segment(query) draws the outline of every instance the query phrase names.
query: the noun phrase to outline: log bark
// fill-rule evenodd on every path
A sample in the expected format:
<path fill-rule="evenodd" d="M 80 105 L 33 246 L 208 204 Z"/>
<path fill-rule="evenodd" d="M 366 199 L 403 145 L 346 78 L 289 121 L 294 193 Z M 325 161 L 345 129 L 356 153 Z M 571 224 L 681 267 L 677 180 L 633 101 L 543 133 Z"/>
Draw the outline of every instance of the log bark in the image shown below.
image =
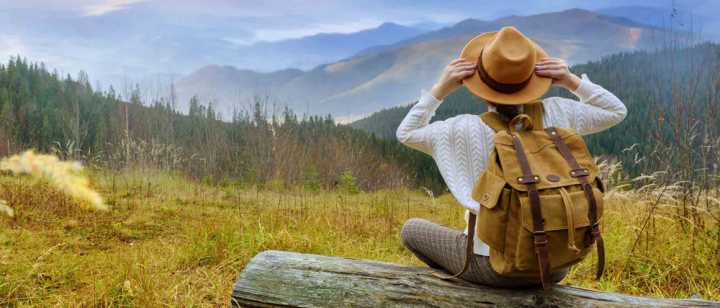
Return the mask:
<path fill-rule="evenodd" d="M 473 284 L 459 280 L 445 281 L 431 275 L 432 269 L 399 265 L 381 262 L 278 251 L 265 251 L 254 257 L 239 276 L 232 294 L 231 305 L 235 307 L 386 307 L 390 306 L 441 307 L 624 307 L 632 306 L 653 307 L 663 306 L 682 307 L 720 307 L 720 302 L 685 299 L 662 299 L 596 291 L 569 286 L 559 285 L 547 292 L 536 289 L 515 290 L 494 288 Z"/>

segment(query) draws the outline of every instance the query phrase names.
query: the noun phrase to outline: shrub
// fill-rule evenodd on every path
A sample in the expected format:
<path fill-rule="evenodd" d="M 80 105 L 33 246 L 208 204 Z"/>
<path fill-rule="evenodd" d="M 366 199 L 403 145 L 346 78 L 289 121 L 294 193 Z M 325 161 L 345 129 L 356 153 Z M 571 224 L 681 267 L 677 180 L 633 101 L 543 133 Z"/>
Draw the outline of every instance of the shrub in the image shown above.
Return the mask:
<path fill-rule="evenodd" d="M 339 176 L 338 181 L 338 188 L 341 192 L 352 194 L 356 194 L 360 192 L 357 182 L 356 178 L 350 170 L 347 170 L 342 172 Z"/>

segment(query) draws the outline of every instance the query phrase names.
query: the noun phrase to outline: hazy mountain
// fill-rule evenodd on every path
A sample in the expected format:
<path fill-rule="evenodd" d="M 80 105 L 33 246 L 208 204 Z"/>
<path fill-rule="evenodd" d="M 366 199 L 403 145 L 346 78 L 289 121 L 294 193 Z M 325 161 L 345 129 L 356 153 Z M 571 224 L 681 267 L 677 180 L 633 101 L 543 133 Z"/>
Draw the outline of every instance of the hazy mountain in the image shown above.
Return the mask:
<path fill-rule="evenodd" d="M 368 47 L 385 44 L 392 43 L 415 36 L 425 31 L 418 28 L 404 26 L 393 23 L 385 23 L 375 28 L 352 33 L 323 33 L 305 37 L 274 42 L 261 42 L 245 47 L 238 48 L 235 61 L 231 62 L 234 66 L 258 70 L 272 70 L 281 67 L 289 67 L 301 69 L 309 69 L 320 64 L 332 62 L 348 57 Z"/>
<path fill-rule="evenodd" d="M 118 89 L 136 82 L 143 84 L 145 79 L 151 79 L 159 75 L 185 75 L 203 66 L 215 64 L 230 65 L 258 71 L 270 71 L 290 68 L 309 69 L 324 63 L 329 63 L 351 56 L 368 47 L 392 43 L 412 37 L 430 30 L 424 29 L 433 25 L 404 26 L 393 23 L 386 23 L 374 28 L 348 33 L 324 33 L 292 39 L 269 42 L 265 41 L 255 41 L 255 34 L 251 33 L 256 21 L 249 21 L 234 17 L 198 14 L 178 15 L 151 8 L 152 2 L 143 2 L 124 9 L 97 16 L 77 14 L 48 9 L 0 9 L 0 58 L 21 54 L 30 59 L 43 62 L 63 72 L 74 75 L 81 69 L 87 71 L 94 80 L 101 80 L 106 86 L 111 83 Z M 168 83 L 169 79 L 165 78 L 163 82 Z"/>
<path fill-rule="evenodd" d="M 176 83 L 176 91 L 183 105 L 187 103 L 192 96 L 196 94 L 187 90 L 200 88 L 205 89 L 202 99 L 204 104 L 209 102 L 216 105 L 225 118 L 229 118 L 233 111 L 250 110 L 246 104 L 250 102 L 247 96 L 239 96 L 247 89 L 254 89 L 253 95 L 264 97 L 270 96 L 273 88 L 282 86 L 304 73 L 303 71 L 295 69 L 282 70 L 269 73 L 260 73 L 250 70 L 238 69 L 232 66 L 210 65 L 196 71 L 187 77 L 180 80 Z M 187 107 L 182 105 L 181 109 Z M 241 102 L 240 97 L 244 98 Z"/>
<path fill-rule="evenodd" d="M 346 116 L 370 113 L 377 110 L 410 102 L 420 94 L 420 89 L 429 88 L 445 64 L 458 55 L 465 43 L 477 33 L 494 30 L 506 25 L 514 25 L 537 41 L 553 56 L 566 58 L 570 63 L 579 63 L 598 59 L 605 55 L 625 51 L 654 47 L 659 42 L 663 32 L 654 27 L 643 25 L 625 18 L 612 17 L 585 10 L 574 9 L 565 11 L 527 16 L 510 16 L 491 21 L 468 19 L 451 26 L 427 33 L 393 44 L 367 49 L 350 58 L 320 66 L 291 78 L 286 83 L 273 85 L 271 92 L 266 85 L 254 86 L 233 85 L 226 87 L 221 85 L 187 81 L 200 79 L 195 72 L 182 79 L 178 86 L 186 94 L 197 94 L 203 99 L 210 97 L 220 98 L 220 110 L 230 110 L 226 101 L 242 101 L 258 93 L 267 94 L 297 110 L 315 113 L 331 113 L 337 116 Z"/>
<path fill-rule="evenodd" d="M 620 17 L 639 23 L 659 27 L 663 27 L 667 26 L 670 20 L 670 14 L 672 13 L 672 9 L 668 8 L 640 6 L 620 6 L 616 7 L 612 7 L 596 10 L 597 13 L 610 16 Z"/>
<path fill-rule="evenodd" d="M 677 32 L 695 33 L 695 35 L 708 40 L 719 40 L 720 34 L 718 27 L 720 23 L 711 11 L 705 11 L 699 9 L 692 12 L 686 8 L 678 7 L 674 8 L 668 7 L 634 6 L 619 6 L 601 9 L 596 11 L 601 14 L 612 16 L 621 17 L 632 21 L 638 23 L 667 29 L 671 28 Z"/>

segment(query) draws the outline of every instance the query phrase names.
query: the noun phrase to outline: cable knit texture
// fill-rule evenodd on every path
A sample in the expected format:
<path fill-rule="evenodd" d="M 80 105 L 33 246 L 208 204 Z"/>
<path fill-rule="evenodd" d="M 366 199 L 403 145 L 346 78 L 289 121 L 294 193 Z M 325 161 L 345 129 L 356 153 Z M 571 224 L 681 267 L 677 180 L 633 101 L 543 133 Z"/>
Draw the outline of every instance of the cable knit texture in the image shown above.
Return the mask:
<path fill-rule="evenodd" d="M 487 158 L 493 146 L 492 139 L 494 133 L 491 128 L 484 124 L 478 115 L 466 114 L 456 116 L 443 121 L 430 122 L 441 102 L 434 98 L 430 93 L 423 91 L 419 100 L 411 109 L 399 126 L 397 132 L 398 140 L 408 146 L 428 154 L 433 157 L 448 188 L 457 201 L 469 211 L 477 213 L 480 206 L 471 196 L 475 181 L 484 169 Z M 623 120 L 627 112 L 623 103 L 614 95 L 602 87 L 591 82 L 584 74 L 580 86 L 573 93 L 578 97 L 579 101 L 558 97 L 543 98 L 545 126 L 572 128 L 582 135 L 596 133 L 614 126 Z M 475 236 L 475 254 L 489 256 L 489 247 Z"/>

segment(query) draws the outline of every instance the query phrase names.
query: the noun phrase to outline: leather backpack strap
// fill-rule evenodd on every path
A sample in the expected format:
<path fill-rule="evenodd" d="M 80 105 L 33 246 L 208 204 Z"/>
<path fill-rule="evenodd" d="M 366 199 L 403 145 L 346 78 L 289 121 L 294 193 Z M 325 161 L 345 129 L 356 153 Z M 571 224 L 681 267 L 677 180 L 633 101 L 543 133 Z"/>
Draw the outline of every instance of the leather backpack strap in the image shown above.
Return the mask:
<path fill-rule="evenodd" d="M 468 233 L 466 242 L 465 259 L 463 267 L 460 272 L 454 275 L 447 275 L 442 273 L 436 272 L 431 273 L 437 277 L 444 280 L 458 278 L 466 272 L 469 268 L 471 260 L 474 254 L 474 237 L 477 218 L 476 214 L 470 212 L 468 222 Z"/>
<path fill-rule="evenodd" d="M 558 150 L 567 162 L 571 168 L 570 175 L 580 181 L 583 190 L 589 204 L 589 211 L 588 216 L 591 226 L 590 232 L 586 241 L 586 245 L 589 246 L 595 241 L 597 245 L 598 262 L 595 279 L 600 279 L 604 271 L 605 261 L 605 257 L 604 242 L 600 230 L 598 220 L 598 210 L 597 201 L 592 191 L 592 187 L 588 181 L 589 172 L 586 168 L 582 168 L 577 162 L 567 145 L 560 137 L 557 131 L 554 127 L 544 129 L 551 138 Z"/>
<path fill-rule="evenodd" d="M 539 180 L 539 176 L 532 173 L 524 148 L 518 134 L 512 132 L 512 140 L 523 175 L 517 179 L 519 183 L 524 184 L 528 187 L 528 194 L 531 210 L 533 225 L 533 241 L 540 272 L 540 278 L 542 283 L 543 289 L 548 290 L 552 285 L 550 278 L 550 266 L 548 254 L 548 237 L 544 229 L 544 222 L 541 211 L 539 193 L 536 184 Z"/>

